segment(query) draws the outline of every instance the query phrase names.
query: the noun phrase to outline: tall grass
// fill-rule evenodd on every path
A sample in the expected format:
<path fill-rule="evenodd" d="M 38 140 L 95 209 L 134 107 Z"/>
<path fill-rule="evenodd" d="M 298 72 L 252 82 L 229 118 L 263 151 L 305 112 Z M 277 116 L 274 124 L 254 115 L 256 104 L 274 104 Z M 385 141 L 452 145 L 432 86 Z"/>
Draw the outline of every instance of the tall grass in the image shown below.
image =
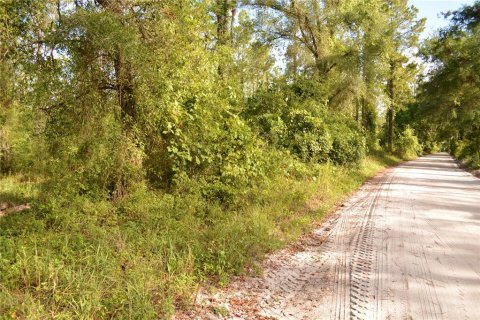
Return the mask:
<path fill-rule="evenodd" d="M 188 308 L 200 283 L 213 280 L 220 285 L 227 284 L 230 275 L 243 273 L 270 252 L 294 240 L 318 221 L 336 204 L 378 171 L 399 161 L 393 157 L 379 154 L 369 157 L 358 167 L 345 167 L 328 164 L 306 166 L 297 163 L 294 168 L 284 168 L 284 173 L 253 187 L 228 206 L 208 200 L 193 188 L 187 193 L 170 194 L 152 191 L 140 185 L 135 192 L 117 202 L 105 201 L 92 202 L 83 197 L 77 197 L 67 204 L 50 199 L 38 199 L 35 182 L 25 181 L 19 176 L 4 177 L 0 182 L 0 199 L 15 204 L 32 202 L 32 210 L 7 214 L 0 218 L 0 319 L 145 319 L 168 318 L 177 308 Z"/>

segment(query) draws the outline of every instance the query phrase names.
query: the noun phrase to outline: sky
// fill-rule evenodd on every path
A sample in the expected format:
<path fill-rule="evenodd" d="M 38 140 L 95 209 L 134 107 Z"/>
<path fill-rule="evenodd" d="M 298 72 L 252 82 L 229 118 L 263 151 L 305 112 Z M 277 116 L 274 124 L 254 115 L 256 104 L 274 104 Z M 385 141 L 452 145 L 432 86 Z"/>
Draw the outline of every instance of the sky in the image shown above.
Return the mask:
<path fill-rule="evenodd" d="M 451 10 L 455 10 L 461 8 L 463 4 L 469 5 L 474 3 L 474 0 L 409 0 L 409 4 L 413 5 L 419 9 L 418 17 L 423 18 L 427 18 L 425 29 L 422 35 L 423 40 L 424 39 L 434 32 L 437 29 L 445 26 L 448 24 L 448 20 L 445 20 L 441 15 L 442 12 L 447 12 Z"/>

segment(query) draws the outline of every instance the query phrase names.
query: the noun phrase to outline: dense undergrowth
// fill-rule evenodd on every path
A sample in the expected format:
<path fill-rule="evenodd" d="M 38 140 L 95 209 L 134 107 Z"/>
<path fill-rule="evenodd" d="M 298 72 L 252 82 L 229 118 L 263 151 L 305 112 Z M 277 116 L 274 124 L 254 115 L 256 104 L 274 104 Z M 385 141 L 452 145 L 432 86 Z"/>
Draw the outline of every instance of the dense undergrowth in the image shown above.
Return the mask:
<path fill-rule="evenodd" d="M 76 197 L 67 205 L 53 202 L 47 207 L 38 202 L 38 181 L 26 180 L 20 175 L 2 178 L 0 197 L 14 203 L 32 203 L 32 210 L 8 214 L 0 219 L 0 313 L 6 319 L 97 319 L 101 318 L 132 319 L 153 319 L 170 315 L 178 308 L 188 308 L 199 284 L 209 279 L 224 285 L 231 274 L 239 274 L 255 266 L 265 254 L 291 241 L 307 230 L 340 200 L 381 169 L 398 162 L 398 158 L 380 154 L 368 157 L 357 167 L 336 166 L 330 163 L 309 166 L 285 161 L 279 163 L 284 173 L 263 184 L 251 188 L 228 207 L 210 202 L 192 186 L 188 193 L 166 193 L 149 190 L 143 186 L 138 186 L 135 192 L 117 202 L 103 201 L 90 201 L 84 197 Z"/>

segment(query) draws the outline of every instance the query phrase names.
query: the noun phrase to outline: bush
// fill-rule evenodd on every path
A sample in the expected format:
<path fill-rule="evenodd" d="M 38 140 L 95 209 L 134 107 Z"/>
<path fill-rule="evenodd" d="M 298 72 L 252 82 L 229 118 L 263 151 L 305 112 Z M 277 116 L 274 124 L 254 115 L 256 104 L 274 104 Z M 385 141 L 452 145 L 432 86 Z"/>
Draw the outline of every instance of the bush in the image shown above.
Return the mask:
<path fill-rule="evenodd" d="M 328 158 L 329 153 L 332 147 L 332 141 L 327 127 L 321 118 L 312 116 L 310 113 L 304 110 L 293 110 L 288 116 L 286 139 L 285 138 L 284 145 L 301 159 L 306 162 L 308 161 L 325 162 Z"/>
<path fill-rule="evenodd" d="M 334 163 L 342 165 L 357 165 L 365 157 L 366 151 L 366 141 L 360 130 L 354 120 L 346 117 L 347 116 L 338 116 L 330 118 L 329 127 L 332 134 L 333 140 L 332 147 L 329 153 L 329 157 Z"/>
<path fill-rule="evenodd" d="M 45 170 L 46 182 L 43 189 L 46 193 L 45 197 L 56 197 L 64 199 L 68 202 L 71 197 L 82 195 L 95 199 L 118 198 L 128 193 L 129 189 L 144 179 L 143 164 L 144 155 L 139 139 L 132 134 L 126 134 L 113 115 L 100 114 L 94 119 L 79 124 L 72 120 L 64 121 L 65 113 L 74 112 L 66 108 L 57 110 L 57 114 L 52 113 L 48 119 L 43 140 L 49 147 L 47 153 L 40 156 L 45 158 Z"/>
<path fill-rule="evenodd" d="M 480 167 L 480 153 L 476 149 L 474 142 L 466 139 L 462 140 L 453 140 L 450 147 L 450 152 L 458 159 L 460 159 L 471 168 L 476 169 Z"/>
<path fill-rule="evenodd" d="M 406 159 L 413 159 L 422 153 L 423 148 L 418 141 L 418 139 L 413 129 L 408 127 L 407 127 L 398 138 L 395 145 L 395 151 L 401 158 Z"/>
<path fill-rule="evenodd" d="M 172 188 L 180 187 L 186 180 L 194 180 L 205 187 L 204 192 L 209 199 L 229 202 L 239 191 L 261 179 L 266 174 L 264 166 L 267 160 L 266 153 L 261 141 L 243 119 L 229 111 L 229 107 L 224 101 L 212 99 L 208 101 L 198 99 L 190 104 L 187 110 L 179 110 L 175 117 L 166 117 L 159 122 L 159 126 L 162 128 L 160 142 L 156 150 L 163 148 L 166 150 L 163 158 L 149 152 L 146 163 L 151 173 L 154 168 L 155 174 L 149 174 L 150 182 L 157 187 L 162 187 L 162 181 Z"/>
<path fill-rule="evenodd" d="M 438 142 L 429 140 L 428 140 L 423 143 L 423 152 L 427 154 L 439 152 L 441 149 L 441 147 Z"/>
<path fill-rule="evenodd" d="M 359 163 L 366 155 L 366 140 L 356 122 L 348 116 L 326 111 L 325 106 L 310 98 L 302 96 L 305 92 L 295 87 L 290 91 L 284 90 L 294 94 L 292 98 L 286 93 L 279 93 L 272 90 L 258 93 L 247 101 L 243 115 L 252 126 L 257 129 L 261 137 L 265 138 L 272 145 L 285 148 L 304 162 L 315 162 L 322 163 L 330 160 L 337 164 L 344 165 L 350 164 L 354 165 Z"/>

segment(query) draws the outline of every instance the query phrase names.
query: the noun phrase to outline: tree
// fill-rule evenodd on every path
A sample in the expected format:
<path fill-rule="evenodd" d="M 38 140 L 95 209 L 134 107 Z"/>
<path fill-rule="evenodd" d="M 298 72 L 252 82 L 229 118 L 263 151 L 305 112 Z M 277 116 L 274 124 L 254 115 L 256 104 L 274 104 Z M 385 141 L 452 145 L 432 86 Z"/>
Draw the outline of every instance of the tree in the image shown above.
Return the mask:
<path fill-rule="evenodd" d="M 386 2 L 385 9 L 388 14 L 388 26 L 385 38 L 386 55 L 388 68 L 387 79 L 387 95 L 389 99 L 386 115 L 387 133 L 387 144 L 388 150 L 392 151 L 394 142 L 394 120 L 395 112 L 400 109 L 410 100 L 413 98 L 413 93 L 412 86 L 415 81 L 415 77 L 417 73 L 416 64 L 409 61 L 408 55 L 412 55 L 417 44 L 419 35 L 423 28 L 424 20 L 416 20 L 416 16 L 417 10 L 413 7 L 409 7 L 407 0 L 395 0 Z"/>
<path fill-rule="evenodd" d="M 418 98 L 423 115 L 423 119 L 438 127 L 437 141 L 442 141 L 449 144 L 449 149 L 459 157 L 471 158 L 474 163 L 478 164 L 480 147 L 479 120 L 480 110 L 478 104 L 480 97 L 480 80 L 479 76 L 480 66 L 480 57 L 479 53 L 480 39 L 479 33 L 480 23 L 480 2 L 476 1 L 472 6 L 465 6 L 459 10 L 447 13 L 445 17 L 450 17 L 452 25 L 439 31 L 437 35 L 428 41 L 422 50 L 423 55 L 433 66 L 429 73 L 420 86 Z"/>
<path fill-rule="evenodd" d="M 357 9 L 355 1 L 350 1 L 344 5 L 330 1 L 321 2 L 316 0 L 306 1 L 256 1 L 249 3 L 254 7 L 266 10 L 266 14 L 270 13 L 269 18 L 270 22 L 262 23 L 264 36 L 269 40 L 278 41 L 289 44 L 288 61 L 289 70 L 292 72 L 291 77 L 295 77 L 300 72 L 320 83 L 325 92 L 319 92 L 318 99 L 332 107 L 333 109 L 347 106 L 358 90 L 354 78 L 359 76 L 356 70 L 352 73 L 351 62 L 355 61 L 358 49 L 349 33 L 349 25 L 354 22 L 349 21 L 351 13 Z"/>

